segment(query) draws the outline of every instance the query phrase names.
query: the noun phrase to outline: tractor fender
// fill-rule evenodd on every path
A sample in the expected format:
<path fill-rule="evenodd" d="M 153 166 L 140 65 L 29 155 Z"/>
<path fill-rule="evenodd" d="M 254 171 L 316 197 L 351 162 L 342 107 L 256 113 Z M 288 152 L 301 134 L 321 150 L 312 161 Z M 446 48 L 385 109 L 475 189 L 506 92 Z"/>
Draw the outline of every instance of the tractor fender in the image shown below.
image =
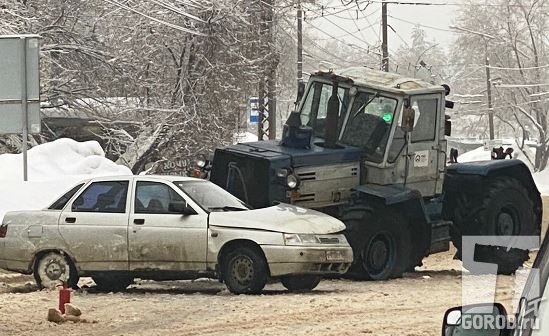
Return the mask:
<path fill-rule="evenodd" d="M 426 212 L 425 207 L 421 193 L 417 190 L 396 185 L 361 185 L 353 189 L 353 203 L 374 203 L 382 207 L 386 207 L 392 210 L 400 212 L 405 218 L 409 219 L 409 228 L 412 240 L 416 249 L 415 253 L 422 257 L 427 255 L 430 248 L 431 238 L 431 225 Z"/>
<path fill-rule="evenodd" d="M 535 183 L 531 173 L 525 163 L 517 159 L 506 159 L 500 160 L 483 161 L 453 164 L 447 168 L 444 180 L 443 192 L 444 196 L 444 207 L 454 207 L 453 202 L 456 196 L 463 194 L 482 194 L 489 186 L 490 180 L 497 177 L 504 177 L 508 176 L 517 180 L 528 190 L 536 212 L 536 224 L 541 230 L 542 212 L 542 201 L 540 193 Z"/>

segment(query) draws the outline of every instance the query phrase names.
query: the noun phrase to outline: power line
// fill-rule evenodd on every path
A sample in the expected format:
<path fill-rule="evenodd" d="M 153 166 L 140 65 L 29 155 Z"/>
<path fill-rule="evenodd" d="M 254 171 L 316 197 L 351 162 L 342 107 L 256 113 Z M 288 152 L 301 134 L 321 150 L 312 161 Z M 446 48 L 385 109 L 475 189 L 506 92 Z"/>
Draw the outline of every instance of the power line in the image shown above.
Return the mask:
<path fill-rule="evenodd" d="M 486 3 L 478 4 L 471 3 L 463 4 L 465 3 L 447 2 L 440 3 L 430 2 L 424 2 L 402 1 L 392 1 L 370 0 L 366 0 L 362 2 L 373 3 L 385 3 L 395 5 L 403 5 L 426 6 L 464 6 L 487 7 L 522 7 L 518 4 L 490 4 Z M 545 8 L 549 6 L 536 6 L 536 8 Z"/>
<path fill-rule="evenodd" d="M 416 23 L 403 19 L 396 17 L 392 15 L 387 15 L 393 19 L 400 21 L 416 26 L 425 27 L 423 28 L 428 28 L 441 31 L 456 33 L 464 33 L 458 31 L 447 29 L 431 26 L 426 25 L 418 23 Z"/>
<path fill-rule="evenodd" d="M 545 99 L 543 100 L 539 100 L 529 101 L 517 104 L 513 104 L 501 106 L 497 106 L 492 108 L 482 109 L 474 109 L 462 111 L 455 111 L 458 113 L 463 113 L 476 112 L 476 113 L 489 111 L 499 109 L 512 108 L 534 104 L 538 103 L 549 102 L 549 99 Z"/>
<path fill-rule="evenodd" d="M 352 20 L 353 23 L 357 29 L 361 36 L 364 40 L 365 42 L 366 40 L 366 38 L 363 32 L 359 27 L 358 24 L 350 12 L 347 12 L 349 16 Z M 357 20 L 358 18 L 358 9 L 357 11 Z M 367 26 L 369 27 L 372 25 Z"/>
<path fill-rule="evenodd" d="M 360 30 L 353 31 L 352 34 L 351 33 L 347 33 L 340 35 L 336 36 L 336 38 L 340 39 L 348 36 L 354 34 L 359 33 L 359 32 L 371 27 L 371 25 L 368 25 L 361 28 L 360 29 Z M 320 41 L 326 40 L 330 40 L 333 38 L 329 37 L 327 38 L 315 38 L 315 40 Z M 379 24 L 379 20 L 378 20 L 374 22 L 374 26 L 375 25 Z"/>
<path fill-rule="evenodd" d="M 309 16 L 308 19 L 310 20 L 314 20 L 323 17 L 329 16 L 330 17 L 334 17 L 343 20 L 348 20 L 346 21 L 353 20 L 357 20 L 353 18 L 351 14 L 351 18 L 346 17 L 338 15 L 339 14 L 345 12 L 349 13 L 350 15 L 352 9 L 348 8 L 350 9 L 346 9 L 340 10 L 334 13 L 319 13 L 315 10 L 311 9 L 307 9 L 307 11 L 311 12 L 315 15 L 313 16 Z M 378 13 L 380 9 L 378 9 L 373 12 L 366 15 L 368 17 L 372 16 Z M 357 12 L 360 10 L 356 10 Z"/>
<path fill-rule="evenodd" d="M 366 51 L 367 54 L 370 54 L 370 48 L 367 49 L 362 47 L 355 44 L 350 44 L 342 40 L 338 39 L 334 36 L 319 28 L 312 24 L 307 21 L 304 22 L 308 24 L 308 25 L 322 33 L 333 38 L 333 39 L 342 43 L 352 48 L 356 48 L 361 49 L 364 51 Z"/>
<path fill-rule="evenodd" d="M 498 84 L 494 83 L 494 87 L 495 86 L 499 88 L 527 88 L 532 87 L 549 86 L 549 83 L 544 83 L 526 84 Z"/>
<path fill-rule="evenodd" d="M 152 21 L 156 22 L 174 29 L 178 30 L 194 35 L 202 36 L 206 36 L 208 35 L 191 29 L 190 29 L 177 25 L 173 24 L 157 18 L 148 15 L 133 8 L 118 2 L 114 0 L 103 0 L 105 1 L 112 4 L 135 13 L 146 18 L 147 18 Z"/>
<path fill-rule="evenodd" d="M 168 4 L 161 1 L 155 0 L 148 0 L 177 14 L 179 14 L 187 17 L 194 20 L 198 21 L 202 23 L 206 23 L 207 22 L 203 20 L 196 16 L 183 11 L 176 7 L 171 4 Z"/>
<path fill-rule="evenodd" d="M 489 68 L 499 70 L 507 70 L 516 71 L 529 70 L 533 70 L 545 68 L 549 68 L 549 65 L 541 65 L 543 66 L 529 67 L 503 67 L 493 66 L 489 66 Z"/>
<path fill-rule="evenodd" d="M 304 34 L 302 37 L 306 39 L 315 46 L 324 52 L 328 55 L 343 62 L 348 64 L 355 65 L 355 60 L 353 60 L 349 61 L 342 58 L 342 57 L 332 53 L 332 52 L 318 44 L 313 40 L 311 38 Z M 283 32 L 295 41 L 297 42 L 297 39 L 286 31 L 286 30 L 282 29 Z M 286 20 L 292 30 L 295 30 L 295 26 Z M 312 53 L 308 52 L 305 48 L 304 50 L 306 54 L 312 55 Z"/>
<path fill-rule="evenodd" d="M 323 17 L 323 19 L 324 19 L 341 30 L 349 34 L 354 38 L 365 43 L 370 46 L 373 46 L 365 40 L 363 40 L 355 35 L 356 33 L 353 34 L 346 29 L 342 27 L 326 17 Z M 360 28 L 358 31 L 360 32 Z M 356 25 L 356 22 L 355 23 Z M 357 27 L 358 29 L 358 26 Z"/>

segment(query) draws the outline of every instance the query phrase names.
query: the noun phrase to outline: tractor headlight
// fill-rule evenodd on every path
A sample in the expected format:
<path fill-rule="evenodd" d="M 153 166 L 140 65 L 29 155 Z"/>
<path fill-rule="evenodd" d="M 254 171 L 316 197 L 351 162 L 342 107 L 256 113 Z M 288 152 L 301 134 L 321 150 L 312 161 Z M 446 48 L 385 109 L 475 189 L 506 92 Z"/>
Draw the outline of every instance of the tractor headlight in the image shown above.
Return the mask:
<path fill-rule="evenodd" d="M 299 180 L 297 176 L 293 174 L 291 174 L 286 177 L 286 185 L 291 189 L 295 189 L 297 188 L 299 184 Z"/>
<path fill-rule="evenodd" d="M 284 233 L 284 239 L 285 245 L 304 245 L 319 244 L 320 242 L 317 236 L 313 234 L 290 234 L 286 233 L 285 235 Z"/>
<path fill-rule="evenodd" d="M 195 163 L 197 167 L 202 168 L 204 168 L 206 165 L 206 161 L 203 159 L 197 159 Z"/>

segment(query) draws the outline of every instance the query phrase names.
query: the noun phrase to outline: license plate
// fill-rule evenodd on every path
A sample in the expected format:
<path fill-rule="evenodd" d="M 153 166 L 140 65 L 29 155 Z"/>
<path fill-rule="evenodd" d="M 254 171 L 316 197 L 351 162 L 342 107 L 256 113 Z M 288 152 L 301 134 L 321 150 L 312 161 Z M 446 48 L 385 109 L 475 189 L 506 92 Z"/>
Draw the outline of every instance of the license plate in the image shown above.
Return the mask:
<path fill-rule="evenodd" d="M 344 259 L 344 253 L 343 255 L 342 251 L 326 251 L 326 260 L 329 261 L 343 261 Z"/>

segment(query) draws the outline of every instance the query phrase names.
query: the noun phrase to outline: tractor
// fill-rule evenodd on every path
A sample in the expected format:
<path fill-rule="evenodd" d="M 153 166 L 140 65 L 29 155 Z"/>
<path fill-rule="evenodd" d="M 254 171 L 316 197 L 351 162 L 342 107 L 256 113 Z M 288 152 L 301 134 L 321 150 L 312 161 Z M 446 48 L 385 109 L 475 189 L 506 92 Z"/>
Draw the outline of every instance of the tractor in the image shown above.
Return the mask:
<path fill-rule="evenodd" d="M 451 240 L 455 246 L 457 259 L 462 257 L 462 236 L 501 236 L 540 235 L 542 211 L 541 197 L 528 168 L 522 161 L 513 159 L 451 164 L 447 164 L 447 137 L 451 132 L 451 120 L 444 110 L 454 105 L 445 99 L 450 87 L 361 67 L 339 70 L 319 71 L 311 75 L 307 85 L 300 85 L 296 107 L 284 125 L 282 139 L 238 144 L 216 150 L 209 165 L 209 179 L 256 209 L 282 202 L 318 210 L 340 219 L 346 224 L 345 234 L 354 251 L 354 260 L 349 274 L 361 279 L 380 280 L 398 277 L 422 264 L 422 259 L 430 254 L 449 250 Z M 528 250 L 481 245 L 475 248 L 475 261 L 496 263 L 500 274 L 512 274 L 528 259 Z"/>

